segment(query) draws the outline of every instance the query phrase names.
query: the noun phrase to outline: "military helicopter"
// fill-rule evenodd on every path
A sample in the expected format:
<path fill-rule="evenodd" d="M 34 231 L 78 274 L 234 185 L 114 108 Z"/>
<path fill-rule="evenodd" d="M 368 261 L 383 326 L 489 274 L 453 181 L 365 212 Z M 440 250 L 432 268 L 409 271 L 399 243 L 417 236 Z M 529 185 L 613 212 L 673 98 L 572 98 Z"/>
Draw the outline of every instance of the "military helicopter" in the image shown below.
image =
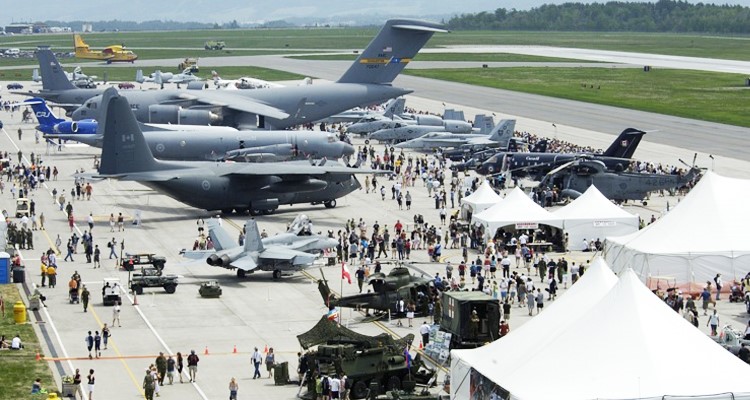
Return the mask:
<path fill-rule="evenodd" d="M 647 205 L 646 200 L 650 192 L 667 189 L 674 189 L 685 185 L 701 175 L 702 169 L 695 166 L 695 156 L 692 166 L 680 160 L 689 170 L 685 173 L 680 175 L 664 174 L 649 174 L 608 170 L 602 161 L 586 157 L 579 157 L 578 159 L 565 163 L 550 171 L 540 182 L 540 186 L 552 187 L 556 186 L 561 189 L 561 196 L 576 199 L 593 184 L 606 197 L 617 202 L 629 200 L 642 201 L 643 205 Z"/>
<path fill-rule="evenodd" d="M 403 299 L 406 304 L 412 301 L 416 304 L 416 313 L 427 314 L 429 299 L 434 289 L 434 282 L 430 275 L 413 266 L 417 263 L 398 261 L 386 261 L 380 264 L 390 264 L 395 262 L 396 266 L 387 274 L 382 272 L 371 274 L 367 283 L 373 287 L 365 293 L 339 297 L 332 293 L 324 276 L 317 284 L 325 305 L 330 308 L 335 307 L 362 308 L 385 312 L 393 310 L 398 300 Z M 421 276 L 413 275 L 409 269 L 415 269 Z"/>

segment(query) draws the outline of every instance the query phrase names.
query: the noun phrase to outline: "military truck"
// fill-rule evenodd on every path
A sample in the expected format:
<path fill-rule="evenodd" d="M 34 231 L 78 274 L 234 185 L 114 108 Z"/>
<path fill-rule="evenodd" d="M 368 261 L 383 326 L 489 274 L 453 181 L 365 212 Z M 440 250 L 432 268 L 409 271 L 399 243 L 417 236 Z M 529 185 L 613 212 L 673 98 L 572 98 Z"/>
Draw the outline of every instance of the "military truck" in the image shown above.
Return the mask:
<path fill-rule="evenodd" d="M 450 348 L 455 349 L 480 347 L 499 338 L 499 325 L 502 311 L 499 301 L 482 292 L 474 291 L 449 291 L 442 294 L 442 316 L 440 322 L 440 330 L 451 334 Z M 472 318 L 475 311 L 476 317 Z"/>
<path fill-rule="evenodd" d="M 162 256 L 157 256 L 152 253 L 138 253 L 134 254 L 126 253 L 121 262 L 121 267 L 125 270 L 130 271 L 134 271 L 136 267 L 143 266 L 149 266 L 150 268 L 163 269 L 166 262 L 166 258 Z"/>
<path fill-rule="evenodd" d="M 163 274 L 164 263 L 160 264 L 154 264 L 153 267 L 141 267 L 139 272 L 133 274 L 129 283 L 130 288 L 135 294 L 140 295 L 143 293 L 143 288 L 162 287 L 167 293 L 171 294 L 175 293 L 178 283 L 178 279 L 177 275 L 167 275 Z"/>
<path fill-rule="evenodd" d="M 225 41 L 220 41 L 210 40 L 205 42 L 204 47 L 205 50 L 221 50 L 225 48 Z"/>
<path fill-rule="evenodd" d="M 178 68 L 179 72 L 181 72 L 188 68 L 190 68 L 191 73 L 195 73 L 199 72 L 198 59 L 189 57 L 183 60 L 179 65 L 178 63 Z"/>
<path fill-rule="evenodd" d="M 413 359 L 408 360 L 406 351 L 415 337 L 412 333 L 401 339 L 395 339 L 386 333 L 375 336 L 368 336 L 357 333 L 329 320 L 324 316 L 311 330 L 298 336 L 298 340 L 305 350 L 317 345 L 316 350 L 310 350 L 304 355 L 307 361 L 308 371 L 317 371 L 328 376 L 346 374 L 351 384 L 350 398 L 355 399 L 362 399 L 372 392 L 382 394 L 388 391 L 406 388 L 413 389 L 416 384 L 427 385 L 435 374 L 434 370 L 427 367 L 418 353 Z M 308 388 L 315 383 L 314 376 L 307 376 Z"/>

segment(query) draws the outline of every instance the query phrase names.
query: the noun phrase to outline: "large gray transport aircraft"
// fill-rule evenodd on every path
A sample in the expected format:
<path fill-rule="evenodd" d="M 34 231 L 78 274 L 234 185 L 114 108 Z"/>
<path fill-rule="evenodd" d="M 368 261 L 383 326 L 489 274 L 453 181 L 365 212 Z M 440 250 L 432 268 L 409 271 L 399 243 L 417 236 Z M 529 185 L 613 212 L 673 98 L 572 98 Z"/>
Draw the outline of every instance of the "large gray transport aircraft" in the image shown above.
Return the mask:
<path fill-rule="evenodd" d="M 138 120 L 145 123 L 187 123 L 201 125 L 218 123 L 243 129 L 282 129 L 319 120 L 355 107 L 379 103 L 413 92 L 408 89 L 393 87 L 392 82 L 435 32 L 446 32 L 443 25 L 415 20 L 398 19 L 387 21 L 378 34 L 337 82 L 328 84 L 259 89 L 248 91 L 167 90 L 129 91 L 122 94 L 129 102 Z M 74 90 L 58 64 L 52 68 L 59 71 L 54 79 L 43 72 L 43 83 L 53 85 L 35 95 L 58 103 L 84 104 L 72 113 L 73 119 L 98 119 L 101 109 L 101 95 L 94 88 L 87 92 L 82 89 Z M 40 56 L 40 69 L 50 69 L 51 65 Z M 73 90 L 70 95 L 64 94 L 68 90 Z"/>
<path fill-rule="evenodd" d="M 349 168 L 334 162 L 313 165 L 306 161 L 255 163 L 196 161 L 159 161 L 154 158 L 126 99 L 118 94 L 113 87 L 103 93 L 102 115 L 98 128 L 104 138 L 99 173 L 93 175 L 92 179 L 112 179 L 136 181 L 193 207 L 208 210 L 221 210 L 226 213 L 249 211 L 253 214 L 273 212 L 280 204 L 323 203 L 328 209 L 336 206 L 336 200 L 362 187 L 353 174 L 360 173 L 377 173 L 371 170 Z"/>

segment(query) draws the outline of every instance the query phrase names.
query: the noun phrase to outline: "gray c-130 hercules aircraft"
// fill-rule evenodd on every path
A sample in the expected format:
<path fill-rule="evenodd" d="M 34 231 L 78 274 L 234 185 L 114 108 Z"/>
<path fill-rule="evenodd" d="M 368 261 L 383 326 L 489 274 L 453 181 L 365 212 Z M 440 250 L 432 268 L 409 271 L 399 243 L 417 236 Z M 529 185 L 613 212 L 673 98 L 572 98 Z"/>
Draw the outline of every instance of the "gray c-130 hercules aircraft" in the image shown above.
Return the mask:
<path fill-rule="evenodd" d="M 145 123 L 178 123 L 182 119 L 189 119 L 191 124 L 209 124 L 220 118 L 222 125 L 234 126 L 240 129 L 281 129 L 319 120 L 358 106 L 380 103 L 412 92 L 408 89 L 393 87 L 392 82 L 435 32 L 447 32 L 441 24 L 405 19 L 388 20 L 381 30 L 344 74 L 335 83 L 260 89 L 250 91 L 172 90 L 129 91 L 122 94 L 129 102 L 138 120 Z M 91 118 L 97 120 L 101 110 L 101 96 L 92 91 L 90 98 L 71 114 L 74 120 Z M 60 97 L 54 101 L 69 103 L 65 98 Z M 38 97 L 45 97 L 45 93 L 38 93 Z M 40 58 L 40 68 L 44 66 Z"/>
<path fill-rule="evenodd" d="M 353 174 L 362 173 L 378 173 L 368 169 L 354 169 L 335 163 L 312 165 L 306 161 L 255 163 L 214 162 L 208 161 L 159 161 L 154 158 L 126 99 L 118 94 L 113 87 L 104 92 L 102 113 L 104 117 L 99 122 L 99 131 L 104 137 L 100 168 L 91 178 L 96 179 L 112 178 L 139 182 L 184 203 L 196 208 L 208 210 L 221 210 L 228 214 L 231 210 L 269 213 L 283 204 L 312 203 L 322 203 L 329 208 L 335 207 L 336 200 L 362 187 Z"/>

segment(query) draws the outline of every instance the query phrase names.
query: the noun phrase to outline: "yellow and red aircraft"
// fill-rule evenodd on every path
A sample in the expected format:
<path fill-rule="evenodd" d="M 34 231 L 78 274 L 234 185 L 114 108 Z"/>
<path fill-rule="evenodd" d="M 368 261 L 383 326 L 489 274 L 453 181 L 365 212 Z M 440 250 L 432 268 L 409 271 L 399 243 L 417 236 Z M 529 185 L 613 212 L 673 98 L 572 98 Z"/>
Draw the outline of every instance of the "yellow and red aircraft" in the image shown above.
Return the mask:
<path fill-rule="evenodd" d="M 120 45 L 114 45 L 106 47 L 100 51 L 98 50 L 92 51 L 89 46 L 83 40 L 80 35 L 74 35 L 75 58 L 88 59 L 105 60 L 108 64 L 114 62 L 129 62 L 133 63 L 138 57 L 136 54 L 129 50 L 125 50 L 124 46 Z"/>

